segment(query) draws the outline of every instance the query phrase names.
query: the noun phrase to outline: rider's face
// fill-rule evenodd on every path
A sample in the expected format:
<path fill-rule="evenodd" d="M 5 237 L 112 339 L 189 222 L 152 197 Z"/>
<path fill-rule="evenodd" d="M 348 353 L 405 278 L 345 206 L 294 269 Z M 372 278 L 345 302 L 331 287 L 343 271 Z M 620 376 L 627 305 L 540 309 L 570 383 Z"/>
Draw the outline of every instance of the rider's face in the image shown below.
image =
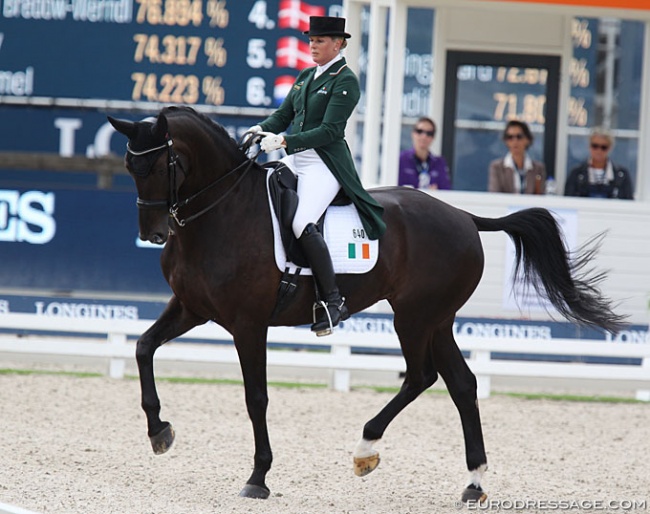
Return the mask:
<path fill-rule="evenodd" d="M 312 36 L 309 38 L 311 55 L 314 62 L 318 65 L 324 65 L 336 57 L 340 52 L 342 41 L 341 39 L 335 39 L 329 36 Z"/>

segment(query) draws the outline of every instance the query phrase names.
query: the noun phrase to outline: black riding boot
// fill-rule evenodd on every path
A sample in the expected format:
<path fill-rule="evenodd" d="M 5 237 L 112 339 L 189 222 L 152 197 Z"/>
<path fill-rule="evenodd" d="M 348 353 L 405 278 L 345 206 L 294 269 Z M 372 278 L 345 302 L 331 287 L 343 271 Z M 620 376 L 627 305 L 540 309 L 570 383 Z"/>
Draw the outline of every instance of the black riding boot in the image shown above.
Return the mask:
<path fill-rule="evenodd" d="M 298 241 L 309 263 L 316 282 L 320 298 L 320 303 L 314 303 L 314 323 L 310 329 L 318 335 L 322 336 L 331 334 L 333 327 L 337 326 L 339 322 L 349 318 L 349 312 L 340 293 L 336 283 L 336 279 L 330 254 L 327 246 L 317 227 L 313 224 L 308 224 Z"/>

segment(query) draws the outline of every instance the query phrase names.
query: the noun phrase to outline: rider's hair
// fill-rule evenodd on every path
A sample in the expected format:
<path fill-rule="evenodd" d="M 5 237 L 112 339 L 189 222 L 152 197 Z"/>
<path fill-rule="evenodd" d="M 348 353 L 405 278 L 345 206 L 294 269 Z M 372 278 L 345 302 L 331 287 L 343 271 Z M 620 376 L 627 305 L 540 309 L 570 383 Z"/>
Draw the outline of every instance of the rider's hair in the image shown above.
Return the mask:
<path fill-rule="evenodd" d="M 340 49 L 342 50 L 346 48 L 348 43 L 346 38 L 334 36 L 333 39 L 336 40 L 341 40 L 341 44 Z"/>

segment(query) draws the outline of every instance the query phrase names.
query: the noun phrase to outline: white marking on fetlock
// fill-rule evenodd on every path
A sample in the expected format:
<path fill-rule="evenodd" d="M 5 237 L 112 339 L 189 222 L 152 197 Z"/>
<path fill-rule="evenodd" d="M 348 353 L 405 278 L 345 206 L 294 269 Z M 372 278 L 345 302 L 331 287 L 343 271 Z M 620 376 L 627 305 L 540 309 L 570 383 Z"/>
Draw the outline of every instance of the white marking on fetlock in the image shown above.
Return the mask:
<path fill-rule="evenodd" d="M 375 470 L 379 464 L 380 460 L 379 453 L 372 446 L 376 440 L 373 441 L 362 438 L 357 444 L 353 455 L 353 469 L 356 476 L 363 477 Z"/>
<path fill-rule="evenodd" d="M 361 438 L 358 442 L 353 453 L 353 458 L 364 458 L 373 456 L 379 453 L 371 446 L 379 440 L 366 440 L 365 438 Z"/>
<path fill-rule="evenodd" d="M 487 464 L 483 464 L 475 469 L 470 471 L 470 480 L 468 485 L 473 485 L 479 488 L 481 487 L 481 481 L 485 472 L 487 469 Z"/>

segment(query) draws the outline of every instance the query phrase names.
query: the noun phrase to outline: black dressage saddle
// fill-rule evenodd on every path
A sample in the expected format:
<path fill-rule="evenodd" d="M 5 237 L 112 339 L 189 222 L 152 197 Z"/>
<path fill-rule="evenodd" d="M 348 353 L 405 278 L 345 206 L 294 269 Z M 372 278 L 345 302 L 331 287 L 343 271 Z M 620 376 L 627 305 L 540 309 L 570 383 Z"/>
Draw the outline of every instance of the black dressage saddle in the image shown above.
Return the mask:
<path fill-rule="evenodd" d="M 280 161 L 265 163 L 264 168 L 268 170 L 273 170 L 269 177 L 269 187 L 271 202 L 279 223 L 281 237 L 288 261 L 299 267 L 310 267 L 292 230 L 292 222 L 296 212 L 299 200 L 297 193 L 298 178 L 294 175 L 290 168 Z M 351 201 L 342 189 L 341 189 L 330 205 L 337 206 L 349 205 Z M 319 220 L 317 224 L 319 230 L 323 235 L 324 214 Z"/>

